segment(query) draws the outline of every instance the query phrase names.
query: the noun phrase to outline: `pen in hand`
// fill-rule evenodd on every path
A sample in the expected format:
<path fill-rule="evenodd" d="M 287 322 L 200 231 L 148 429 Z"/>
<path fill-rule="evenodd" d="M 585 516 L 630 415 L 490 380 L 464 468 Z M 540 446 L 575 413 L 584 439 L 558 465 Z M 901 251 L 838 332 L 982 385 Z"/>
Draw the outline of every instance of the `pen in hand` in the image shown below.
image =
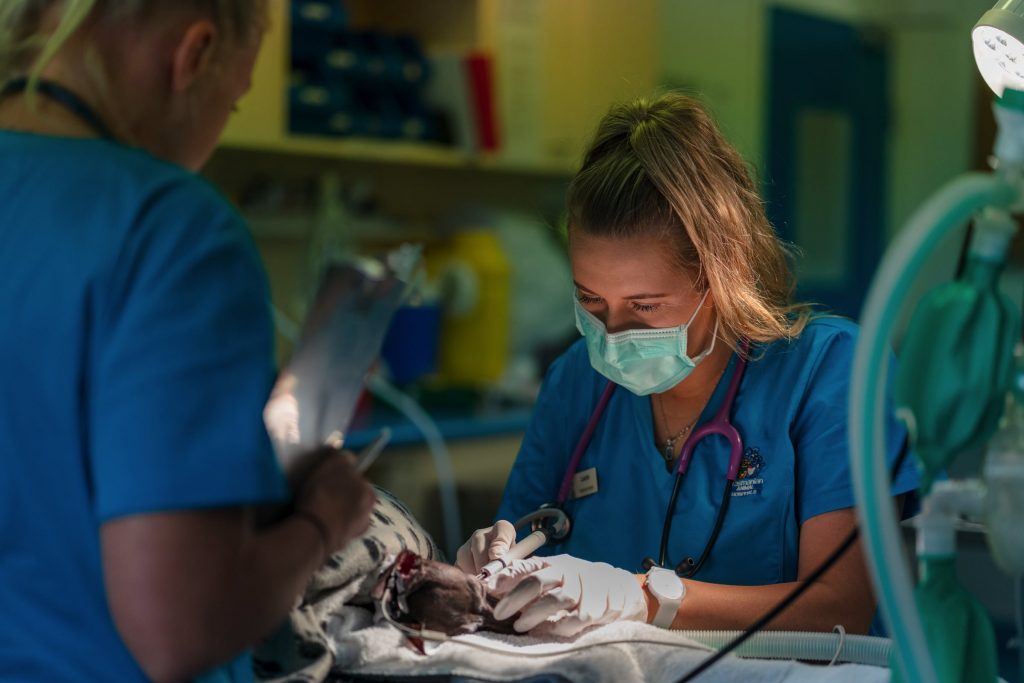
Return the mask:
<path fill-rule="evenodd" d="M 391 429 L 387 427 L 383 427 L 377 437 L 357 454 L 357 468 L 360 473 L 364 473 L 370 467 L 380 454 L 391 439 L 392 434 Z"/>

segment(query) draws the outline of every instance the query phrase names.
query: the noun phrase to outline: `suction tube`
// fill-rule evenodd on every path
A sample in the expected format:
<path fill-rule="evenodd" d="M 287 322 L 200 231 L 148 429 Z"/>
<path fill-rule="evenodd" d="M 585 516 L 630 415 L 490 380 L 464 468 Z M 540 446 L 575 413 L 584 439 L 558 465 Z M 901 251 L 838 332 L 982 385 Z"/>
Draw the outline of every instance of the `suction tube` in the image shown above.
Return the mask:
<path fill-rule="evenodd" d="M 985 206 L 1008 206 L 1017 198 L 1016 188 L 997 176 L 970 173 L 956 178 L 938 191 L 916 212 L 888 249 L 869 290 L 860 323 L 862 328 L 856 347 L 851 382 L 849 413 L 850 458 L 860 526 L 873 582 L 906 680 L 928 682 L 937 679 L 913 596 L 913 585 L 908 567 L 904 563 L 890 486 L 886 449 L 884 404 L 885 380 L 888 375 L 888 343 L 902 303 L 919 271 L 942 239 Z"/>

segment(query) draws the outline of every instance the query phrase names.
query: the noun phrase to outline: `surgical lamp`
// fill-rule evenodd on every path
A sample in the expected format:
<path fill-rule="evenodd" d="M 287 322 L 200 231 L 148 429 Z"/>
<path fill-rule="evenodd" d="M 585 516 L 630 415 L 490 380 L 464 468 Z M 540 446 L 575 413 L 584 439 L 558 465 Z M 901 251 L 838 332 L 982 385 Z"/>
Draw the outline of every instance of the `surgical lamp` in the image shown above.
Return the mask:
<path fill-rule="evenodd" d="M 1024 0 L 1000 0 L 994 7 L 986 12 L 977 23 L 972 32 L 973 50 L 978 69 L 987 84 L 998 97 L 1002 97 L 1005 89 L 1024 90 L 1024 16 Z"/>

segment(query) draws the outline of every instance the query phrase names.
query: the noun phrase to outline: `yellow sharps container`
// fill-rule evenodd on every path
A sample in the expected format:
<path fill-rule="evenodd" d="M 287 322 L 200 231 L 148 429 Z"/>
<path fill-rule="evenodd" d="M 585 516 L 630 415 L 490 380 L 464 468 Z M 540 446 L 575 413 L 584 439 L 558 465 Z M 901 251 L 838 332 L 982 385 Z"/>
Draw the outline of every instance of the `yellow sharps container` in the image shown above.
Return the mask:
<path fill-rule="evenodd" d="M 507 363 L 509 348 L 510 288 L 510 267 L 497 237 L 493 232 L 481 229 L 458 232 L 447 248 L 434 253 L 430 259 L 432 271 L 441 278 L 445 292 L 445 316 L 442 324 L 440 346 L 440 379 L 448 384 L 480 387 L 493 384 L 500 379 Z"/>

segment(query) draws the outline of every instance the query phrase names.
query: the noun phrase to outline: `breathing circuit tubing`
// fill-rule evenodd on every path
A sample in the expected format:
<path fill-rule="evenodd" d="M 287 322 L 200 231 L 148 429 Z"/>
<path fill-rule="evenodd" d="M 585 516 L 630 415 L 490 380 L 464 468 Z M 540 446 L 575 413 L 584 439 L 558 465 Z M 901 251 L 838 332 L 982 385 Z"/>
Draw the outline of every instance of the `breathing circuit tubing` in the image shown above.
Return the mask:
<path fill-rule="evenodd" d="M 759 633 L 736 652 L 737 656 L 764 659 L 810 660 L 830 663 L 854 663 L 882 667 L 887 666 L 892 644 L 888 638 L 847 634 L 788 631 L 770 631 Z M 486 645 L 460 636 L 450 637 L 440 633 L 409 629 L 414 636 L 436 642 L 454 642 L 491 653 L 519 657 L 552 657 L 570 654 L 601 646 L 638 643 L 671 647 L 686 647 L 690 644 L 669 637 L 663 640 L 644 638 L 615 639 L 578 645 L 572 644 L 556 651 L 544 652 L 527 652 Z M 732 630 L 710 631 L 688 630 L 669 630 L 669 634 L 690 639 L 712 649 L 731 641 L 743 632 Z"/>
<path fill-rule="evenodd" d="M 985 206 L 1006 206 L 1017 196 L 1014 188 L 1005 178 L 969 172 L 950 182 L 914 214 L 906 228 L 897 235 L 880 266 L 868 294 L 861 319 L 861 333 L 856 347 L 852 372 L 849 417 L 852 474 L 865 553 L 882 610 L 896 646 L 898 660 L 907 680 L 932 681 L 937 679 L 913 596 L 913 585 L 902 555 L 899 530 L 890 503 L 891 491 L 885 470 L 884 379 L 887 375 L 888 343 L 904 298 L 927 259 L 941 240 Z"/>

